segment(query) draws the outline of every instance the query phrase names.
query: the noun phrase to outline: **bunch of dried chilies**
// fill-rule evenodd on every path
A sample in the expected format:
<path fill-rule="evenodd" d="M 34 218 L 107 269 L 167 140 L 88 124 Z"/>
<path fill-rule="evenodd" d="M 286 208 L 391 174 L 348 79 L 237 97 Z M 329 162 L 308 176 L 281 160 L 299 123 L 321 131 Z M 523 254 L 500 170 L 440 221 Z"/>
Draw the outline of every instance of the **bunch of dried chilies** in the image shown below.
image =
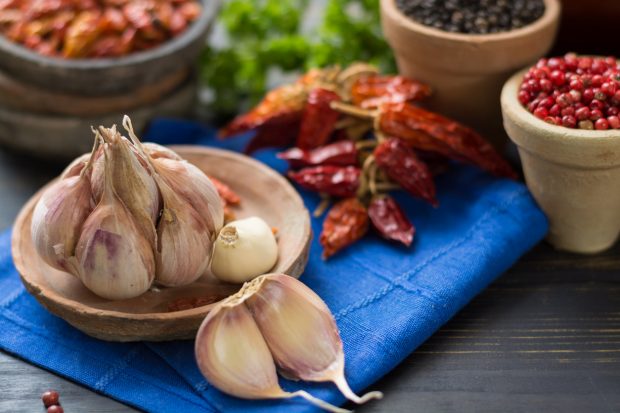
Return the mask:
<path fill-rule="evenodd" d="M 337 67 L 311 70 L 295 82 L 273 90 L 252 110 L 236 118 L 220 132 L 224 138 L 250 130 L 258 132 L 245 150 L 250 153 L 260 148 L 274 146 L 295 146 L 278 156 L 291 164 L 289 177 L 303 188 L 320 193 L 326 199 L 316 212 L 319 216 L 332 198 L 336 199 L 324 222 L 320 241 L 324 248 L 323 256 L 327 258 L 364 236 L 371 224 L 382 237 L 408 245 L 412 244 L 415 228 L 388 192 L 399 188 L 437 207 L 433 175 L 445 169 L 448 159 L 475 165 L 497 176 L 515 178 L 516 174 L 507 162 L 479 134 L 463 125 L 413 104 L 430 96 L 431 90 L 427 85 L 401 76 L 380 75 L 375 67 L 360 62 L 343 69 Z"/>
<path fill-rule="evenodd" d="M 35 51 L 44 55 L 68 58 L 94 58 L 123 56 L 134 52 L 152 48 L 182 33 L 200 14 L 202 10 L 200 2 L 193 0 L 4 0 L 0 2 L 0 34 Z"/>

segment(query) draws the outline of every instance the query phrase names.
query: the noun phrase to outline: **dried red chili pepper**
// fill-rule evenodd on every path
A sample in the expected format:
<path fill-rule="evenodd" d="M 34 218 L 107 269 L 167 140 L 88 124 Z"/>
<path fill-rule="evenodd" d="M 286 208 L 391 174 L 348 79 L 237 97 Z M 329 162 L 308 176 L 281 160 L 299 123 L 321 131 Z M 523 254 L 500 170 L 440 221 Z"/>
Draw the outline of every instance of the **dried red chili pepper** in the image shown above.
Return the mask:
<path fill-rule="evenodd" d="M 328 213 L 323 224 L 323 229 L 320 238 L 320 243 L 323 247 L 323 258 L 326 259 L 332 256 L 337 252 L 350 245 L 364 236 L 368 229 L 369 223 L 368 212 L 365 206 L 356 198 L 347 198 L 336 203 Z"/>
<path fill-rule="evenodd" d="M 498 176 L 509 177 L 515 179 L 517 175 L 510 165 L 498 154 L 492 146 L 473 130 L 459 123 L 440 115 L 423 109 L 407 103 L 387 103 L 382 106 L 379 118 L 379 128 L 384 134 L 402 139 L 409 145 L 415 148 L 439 153 L 452 159 L 458 160 L 473 164 Z"/>
<path fill-rule="evenodd" d="M 393 198 L 389 196 L 377 196 L 372 199 L 368 208 L 368 214 L 373 226 L 384 238 L 400 242 L 407 246 L 411 245 L 415 233 L 415 229 L 413 225 L 409 220 Z"/>
<path fill-rule="evenodd" d="M 248 144 L 244 150 L 245 153 L 249 155 L 263 148 L 280 147 L 287 147 L 293 145 L 299 130 L 299 114 L 293 112 L 281 116 L 266 123 L 259 127 L 255 135 Z"/>
<path fill-rule="evenodd" d="M 219 180 L 213 177 L 209 176 L 209 178 L 215 187 L 219 195 L 222 199 L 228 205 L 239 205 L 241 201 L 240 197 L 227 185 Z"/>
<path fill-rule="evenodd" d="M 311 150 L 306 150 L 295 147 L 278 154 L 278 158 L 287 160 L 293 169 L 307 166 L 330 165 L 338 165 L 343 166 L 356 165 L 358 162 L 358 153 L 355 142 L 348 140 L 343 140 Z"/>
<path fill-rule="evenodd" d="M 359 186 L 361 172 L 360 168 L 352 166 L 342 167 L 343 166 L 322 165 L 289 172 L 288 176 L 294 181 L 304 188 L 309 190 L 326 194 L 333 196 L 346 198 L 355 196 L 357 190 Z"/>
<path fill-rule="evenodd" d="M 427 201 L 436 206 L 438 205 L 435 195 L 435 185 L 432 176 L 425 163 L 420 160 L 412 149 L 407 146 L 402 140 L 391 138 L 382 142 L 375 148 L 374 153 L 375 161 L 378 167 L 384 171 L 391 179 L 397 183 L 405 190 L 411 194 Z"/>
<path fill-rule="evenodd" d="M 311 149 L 319 147 L 325 144 L 328 140 L 333 131 L 340 114 L 330 107 L 331 102 L 341 100 L 338 94 L 332 91 L 321 88 L 315 88 L 309 92 L 306 104 L 303 113 L 300 131 L 297 141 L 297 147 L 304 149 Z"/>
<path fill-rule="evenodd" d="M 402 76 L 368 75 L 360 78 L 355 81 L 351 89 L 351 94 L 352 102 L 357 106 L 364 108 L 375 108 L 386 102 L 394 102 L 392 103 L 411 101 L 416 101 L 421 100 L 430 96 L 431 92 L 430 86 Z"/>

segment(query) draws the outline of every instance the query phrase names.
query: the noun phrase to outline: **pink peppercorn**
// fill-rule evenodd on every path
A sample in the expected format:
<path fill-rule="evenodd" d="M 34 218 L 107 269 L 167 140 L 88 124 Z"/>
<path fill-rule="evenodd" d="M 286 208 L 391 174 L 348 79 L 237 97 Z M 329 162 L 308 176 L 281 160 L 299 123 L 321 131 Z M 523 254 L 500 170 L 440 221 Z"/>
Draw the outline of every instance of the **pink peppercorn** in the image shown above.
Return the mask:
<path fill-rule="evenodd" d="M 606 118 L 601 118 L 597 120 L 594 125 L 595 129 L 600 130 L 605 130 L 609 129 L 609 124 Z"/>
<path fill-rule="evenodd" d="M 564 56 L 541 59 L 526 74 L 520 88 L 518 97 L 521 104 L 537 117 L 549 123 L 572 128 L 593 129 L 602 130 L 620 127 L 620 64 L 612 57 L 593 58 L 588 56 L 580 57 L 572 53 Z"/>

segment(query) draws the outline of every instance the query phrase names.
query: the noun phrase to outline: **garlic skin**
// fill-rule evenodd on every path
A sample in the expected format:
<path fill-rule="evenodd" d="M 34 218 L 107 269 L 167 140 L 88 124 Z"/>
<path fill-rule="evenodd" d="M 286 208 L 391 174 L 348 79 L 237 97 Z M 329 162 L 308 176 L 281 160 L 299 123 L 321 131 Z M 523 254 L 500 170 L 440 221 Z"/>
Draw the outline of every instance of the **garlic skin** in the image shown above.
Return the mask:
<path fill-rule="evenodd" d="M 157 173 L 166 179 L 170 186 L 194 208 L 206 223 L 214 238 L 221 229 L 224 222 L 224 212 L 222 202 L 216 188 L 208 177 L 197 167 L 184 160 L 176 160 L 168 158 L 154 158 L 153 164 Z"/>
<path fill-rule="evenodd" d="M 274 361 L 265 342 L 248 309 L 243 304 L 236 306 L 220 306 L 210 312 L 202 324 L 197 334 L 195 346 L 196 360 L 201 371 L 209 382 L 225 393 L 247 399 L 256 399 L 274 397 L 282 393 L 278 383 Z"/>
<path fill-rule="evenodd" d="M 212 247 L 211 234 L 203 220 L 187 201 L 183 200 L 161 177 L 156 177 L 163 201 L 163 210 L 157 228 L 158 248 L 156 256 L 156 279 L 158 283 L 167 286 L 176 286 L 189 284 L 205 273 L 209 265 Z"/>
<path fill-rule="evenodd" d="M 174 160 L 183 160 L 177 153 L 170 149 L 164 146 L 155 143 L 149 142 L 143 142 L 142 145 L 146 151 L 148 155 L 155 159 L 164 158 Z"/>
<path fill-rule="evenodd" d="M 88 180 L 79 174 L 57 181 L 45 191 L 37 203 L 33 213 L 31 225 L 31 234 L 36 250 L 46 263 L 57 269 L 77 275 L 77 270 L 72 259 L 83 225 L 94 206 Z"/>
<path fill-rule="evenodd" d="M 156 245 L 155 223 L 159 215 L 161 202 L 158 188 L 149 170 L 146 162 L 135 150 L 132 143 L 117 132 L 115 127 L 109 129 L 101 127 L 99 130 L 103 139 L 107 144 L 107 162 L 101 156 L 95 161 L 93 173 L 91 178 L 95 200 L 98 201 L 103 195 L 101 186 L 103 182 L 102 175 L 108 165 L 103 165 L 108 162 L 111 172 L 111 183 L 118 197 L 133 216 L 138 227 L 148 239 L 154 249 Z"/>
<path fill-rule="evenodd" d="M 147 291 L 153 282 L 155 271 L 155 257 L 149 241 L 137 225 L 128 209 L 117 195 L 112 183 L 113 179 L 112 165 L 106 162 L 105 169 L 104 191 L 101 200 L 84 224 L 76 249 L 76 259 L 79 266 L 79 277 L 85 286 L 94 293 L 106 299 L 117 300 L 136 297 Z M 104 153 L 107 161 L 109 148 L 107 143 Z"/>
<path fill-rule="evenodd" d="M 84 154 L 77 158 L 72 161 L 63 171 L 60 176 L 60 179 L 68 178 L 71 177 L 78 176 L 86 166 L 91 157 L 90 153 Z"/>
<path fill-rule="evenodd" d="M 305 391 L 286 392 L 280 388 L 273 359 L 263 337 L 249 311 L 243 303 L 244 294 L 243 290 L 239 293 L 226 299 L 211 310 L 199 328 L 195 342 L 195 354 L 198 367 L 210 384 L 227 394 L 246 399 L 261 399 L 302 397 L 314 404 L 326 410 L 337 413 L 345 413 L 350 412 L 313 397 Z"/>
<path fill-rule="evenodd" d="M 228 223 L 220 232 L 214 244 L 211 267 L 211 271 L 215 277 L 222 281 L 233 283 L 242 283 L 267 272 L 276 264 L 278 257 L 278 246 L 274 235 L 270 227 L 261 219 L 256 216 Z"/>
<path fill-rule="evenodd" d="M 371 392 L 359 398 L 350 388 L 344 376 L 344 356 L 343 347 L 335 321 L 328 307 L 312 290 L 296 279 L 283 274 L 270 274 L 255 279 L 262 284 L 245 302 L 252 314 L 278 366 L 278 371 L 284 376 L 295 380 L 318 381 L 333 381 L 346 398 L 360 405 L 373 398 L 382 399 L 382 392 Z"/>

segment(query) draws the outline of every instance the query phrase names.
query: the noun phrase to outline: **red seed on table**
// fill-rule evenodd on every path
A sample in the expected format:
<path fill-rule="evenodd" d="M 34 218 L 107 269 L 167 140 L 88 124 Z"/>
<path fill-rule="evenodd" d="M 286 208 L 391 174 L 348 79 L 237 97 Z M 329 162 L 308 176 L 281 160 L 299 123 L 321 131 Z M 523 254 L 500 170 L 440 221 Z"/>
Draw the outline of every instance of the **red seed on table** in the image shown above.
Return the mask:
<path fill-rule="evenodd" d="M 576 79 L 571 80 L 569 85 L 571 90 L 574 90 L 579 91 L 583 90 L 584 85 L 582 80 L 578 78 Z"/>
<path fill-rule="evenodd" d="M 54 405 L 47 408 L 47 413 L 64 413 L 64 409 L 59 405 Z"/>
<path fill-rule="evenodd" d="M 574 116 L 575 114 L 575 109 L 572 105 L 568 107 L 561 110 L 561 115 L 564 116 Z"/>
<path fill-rule="evenodd" d="M 545 119 L 549 114 L 548 110 L 545 108 L 540 106 L 534 110 L 533 114 L 537 117 L 541 119 Z"/>
<path fill-rule="evenodd" d="M 576 126 L 577 122 L 577 121 L 574 116 L 568 115 L 562 117 L 562 125 L 566 127 L 573 128 Z"/>
<path fill-rule="evenodd" d="M 566 79 L 565 80 L 565 75 L 562 71 L 558 70 L 553 70 L 550 75 L 550 79 L 555 85 L 560 86 L 564 84 Z M 542 83 L 541 81 L 541 85 L 542 87 Z"/>
<path fill-rule="evenodd" d="M 547 79 L 540 79 L 539 83 L 542 90 L 546 92 L 549 92 L 553 90 L 553 83 L 551 80 Z"/>
<path fill-rule="evenodd" d="M 59 403 L 59 393 L 53 390 L 50 390 L 43 393 L 41 398 L 43 403 L 45 407 L 56 405 Z"/>
<path fill-rule="evenodd" d="M 549 109 L 549 115 L 554 116 L 561 114 L 561 110 L 562 110 L 559 105 L 555 104 Z"/>
<path fill-rule="evenodd" d="M 592 88 L 587 88 L 583 91 L 582 95 L 582 99 L 586 104 L 594 99 L 594 92 Z"/>

